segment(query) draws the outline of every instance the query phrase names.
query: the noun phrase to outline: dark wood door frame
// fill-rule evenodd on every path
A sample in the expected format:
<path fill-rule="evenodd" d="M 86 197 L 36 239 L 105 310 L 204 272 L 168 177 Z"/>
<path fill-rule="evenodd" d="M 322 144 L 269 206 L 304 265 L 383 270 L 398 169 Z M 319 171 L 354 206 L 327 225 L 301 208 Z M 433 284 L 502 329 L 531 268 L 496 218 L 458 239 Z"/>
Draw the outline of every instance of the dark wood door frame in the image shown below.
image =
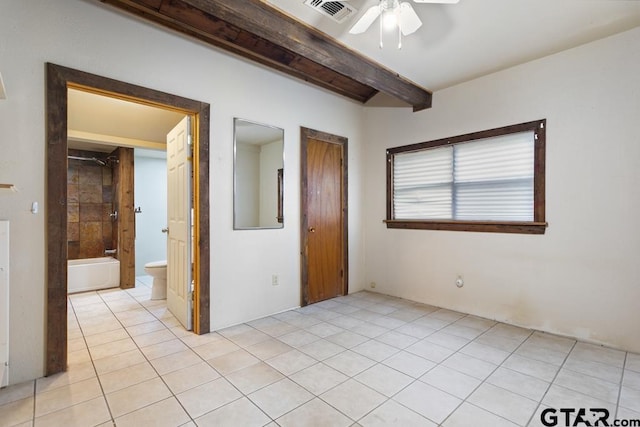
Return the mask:
<path fill-rule="evenodd" d="M 301 126 L 301 229 L 300 233 L 301 237 L 301 306 L 305 306 L 309 304 L 309 295 L 308 268 L 309 264 L 308 253 L 308 235 L 309 233 L 307 197 L 308 184 L 307 179 L 307 147 L 310 139 L 323 141 L 329 143 L 340 145 L 342 149 L 342 203 L 343 225 L 343 251 L 342 268 L 343 272 L 342 285 L 342 294 L 347 296 L 348 292 L 349 263 L 348 262 L 348 139 L 343 137 L 307 128 Z"/>
<path fill-rule="evenodd" d="M 47 251 L 46 262 L 47 306 L 45 375 L 51 375 L 66 370 L 67 360 L 67 181 L 67 88 L 72 87 L 164 108 L 173 109 L 196 117 L 195 127 L 197 150 L 194 154 L 194 165 L 197 169 L 195 190 L 196 196 L 198 246 L 200 263 L 196 260 L 198 267 L 195 273 L 199 281 L 196 298 L 194 325 L 198 326 L 197 333 L 207 333 L 210 329 L 210 299 L 209 190 L 209 137 L 210 109 L 209 104 L 53 64 L 46 63 L 46 128 L 47 154 L 46 203 L 47 209 L 46 242 Z"/>

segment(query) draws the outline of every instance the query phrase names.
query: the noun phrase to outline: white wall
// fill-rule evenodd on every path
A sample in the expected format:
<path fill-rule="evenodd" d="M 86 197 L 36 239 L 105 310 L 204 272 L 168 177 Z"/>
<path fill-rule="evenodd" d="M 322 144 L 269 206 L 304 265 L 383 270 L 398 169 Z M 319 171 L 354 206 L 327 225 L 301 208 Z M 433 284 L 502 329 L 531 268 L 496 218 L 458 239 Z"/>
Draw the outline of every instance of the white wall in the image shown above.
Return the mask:
<path fill-rule="evenodd" d="M 211 309 L 212 327 L 216 329 L 298 306 L 300 301 L 299 234 L 300 201 L 299 196 L 299 127 L 304 126 L 349 137 L 349 202 L 350 282 L 352 292 L 363 285 L 363 248 L 361 208 L 361 135 L 362 107 L 356 103 L 220 52 L 200 43 L 138 21 L 99 2 L 78 0 L 56 0 L 3 1 L 0 17 L 0 66 L 9 99 L 0 101 L 0 182 L 14 183 L 21 192 L 0 196 L 0 217 L 12 221 L 11 260 L 11 294 L 10 343 L 11 383 L 17 383 L 44 374 L 45 315 L 45 180 L 45 61 L 211 103 Z M 286 182 L 285 187 L 285 226 L 282 230 L 232 231 L 233 117 L 247 117 L 285 129 Z M 43 208 L 36 216 L 29 212 L 32 201 L 38 201 Z M 272 273 L 280 274 L 280 285 L 274 288 L 270 282 Z M 305 109 L 297 108 L 303 102 Z"/>
<path fill-rule="evenodd" d="M 134 199 L 135 207 L 141 207 L 141 212 L 135 214 L 135 270 L 136 276 L 145 275 L 144 264 L 155 261 L 166 260 L 167 256 L 167 233 L 162 233 L 162 229 L 167 227 L 167 170 L 166 153 L 162 152 L 165 158 L 149 157 L 148 150 L 134 149 Z"/>
<path fill-rule="evenodd" d="M 637 128 L 640 115 L 640 27 L 630 31 L 435 93 L 433 108 L 419 113 L 402 110 L 367 109 L 365 119 L 367 148 L 365 152 L 366 282 L 377 282 L 377 291 L 499 320 L 640 352 L 640 222 L 640 133 Z M 478 131 L 543 118 L 547 119 L 546 209 L 549 226 L 544 236 L 440 231 L 400 230 L 386 229 L 382 222 L 385 216 L 385 152 L 386 148 Z M 461 289 L 456 288 L 454 282 L 458 274 L 463 275 L 466 285 Z"/>
<path fill-rule="evenodd" d="M 236 171 L 243 171 L 239 173 L 236 172 L 235 181 L 235 226 L 239 228 L 248 227 L 255 227 L 259 222 L 259 208 L 260 190 L 259 186 L 260 176 L 260 147 L 255 145 L 247 144 L 237 144 L 236 149 Z"/>

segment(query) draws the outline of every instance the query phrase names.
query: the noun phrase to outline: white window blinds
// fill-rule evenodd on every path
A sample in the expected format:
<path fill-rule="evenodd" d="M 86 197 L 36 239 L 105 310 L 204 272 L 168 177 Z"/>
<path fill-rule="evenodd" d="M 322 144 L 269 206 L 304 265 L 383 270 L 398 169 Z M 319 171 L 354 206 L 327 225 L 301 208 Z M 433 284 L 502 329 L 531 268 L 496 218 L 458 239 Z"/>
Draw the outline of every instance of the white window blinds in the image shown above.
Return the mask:
<path fill-rule="evenodd" d="M 534 131 L 528 131 L 483 139 L 475 141 L 395 154 L 393 158 L 393 203 L 394 219 L 435 219 L 501 221 L 534 221 Z"/>

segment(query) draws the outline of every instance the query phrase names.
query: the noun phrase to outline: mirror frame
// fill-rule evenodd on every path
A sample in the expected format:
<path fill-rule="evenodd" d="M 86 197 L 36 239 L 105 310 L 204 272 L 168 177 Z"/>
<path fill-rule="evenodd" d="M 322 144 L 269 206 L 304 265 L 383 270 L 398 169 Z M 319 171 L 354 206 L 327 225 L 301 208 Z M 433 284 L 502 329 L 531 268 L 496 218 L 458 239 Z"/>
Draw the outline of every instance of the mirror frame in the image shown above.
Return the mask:
<path fill-rule="evenodd" d="M 233 230 L 275 230 L 284 228 L 284 176 L 285 162 L 284 139 L 285 133 L 283 128 L 276 126 L 237 117 L 234 117 L 233 122 Z M 237 209 L 238 195 L 238 122 L 241 122 L 280 131 L 282 136 L 282 148 L 281 153 L 282 163 L 282 167 L 277 169 L 277 175 L 273 180 L 277 179 L 277 225 L 269 226 L 238 226 L 238 213 Z"/>

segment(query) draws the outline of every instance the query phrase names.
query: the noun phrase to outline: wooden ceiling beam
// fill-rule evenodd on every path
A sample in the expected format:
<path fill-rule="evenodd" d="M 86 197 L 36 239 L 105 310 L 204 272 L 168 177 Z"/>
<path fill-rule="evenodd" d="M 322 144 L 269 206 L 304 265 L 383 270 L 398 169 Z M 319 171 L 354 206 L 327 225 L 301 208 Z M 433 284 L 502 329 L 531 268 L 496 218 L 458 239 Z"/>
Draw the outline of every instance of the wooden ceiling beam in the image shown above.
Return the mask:
<path fill-rule="evenodd" d="M 206 42 L 358 101 L 364 103 L 377 93 L 382 92 L 413 106 L 414 111 L 431 108 L 432 92 L 420 87 L 390 70 L 354 51 L 332 38 L 312 27 L 295 19 L 261 0 L 100 0 L 159 24 L 198 38 Z"/>

